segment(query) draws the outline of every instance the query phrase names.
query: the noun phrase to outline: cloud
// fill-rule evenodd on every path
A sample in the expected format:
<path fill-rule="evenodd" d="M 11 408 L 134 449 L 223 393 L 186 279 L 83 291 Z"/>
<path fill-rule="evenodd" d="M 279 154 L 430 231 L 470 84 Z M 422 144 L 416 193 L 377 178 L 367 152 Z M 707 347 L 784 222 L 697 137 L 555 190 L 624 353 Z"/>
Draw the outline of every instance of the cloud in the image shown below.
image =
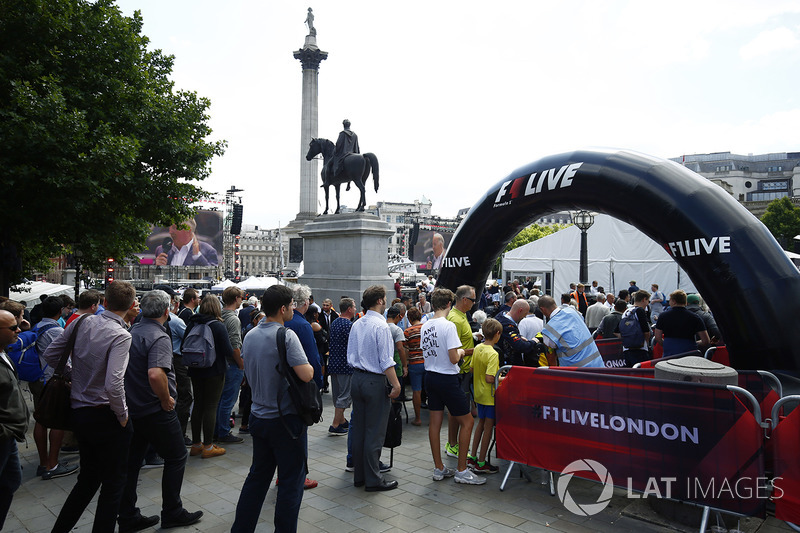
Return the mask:
<path fill-rule="evenodd" d="M 766 56 L 779 51 L 789 50 L 800 47 L 800 40 L 795 32 L 785 27 L 782 27 L 762 32 L 751 41 L 740 48 L 740 54 L 741 58 L 747 61 L 757 58 L 761 56 Z"/>

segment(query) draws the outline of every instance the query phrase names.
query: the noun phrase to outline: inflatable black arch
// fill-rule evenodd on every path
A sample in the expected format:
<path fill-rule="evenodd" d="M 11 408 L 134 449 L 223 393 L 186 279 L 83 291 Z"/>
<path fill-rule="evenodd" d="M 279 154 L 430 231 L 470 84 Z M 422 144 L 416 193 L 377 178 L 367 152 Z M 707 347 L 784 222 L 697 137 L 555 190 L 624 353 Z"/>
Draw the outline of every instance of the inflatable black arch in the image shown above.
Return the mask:
<path fill-rule="evenodd" d="M 729 350 L 732 366 L 738 369 L 771 369 L 797 373 L 800 368 L 800 342 L 794 338 L 798 331 L 796 321 L 800 315 L 800 274 L 764 225 L 721 188 L 676 163 L 634 152 L 615 150 L 581 150 L 543 158 L 517 170 L 493 186 L 469 212 L 450 243 L 437 285 L 453 289 L 466 283 L 481 291 L 496 259 L 517 233 L 543 215 L 552 211 L 587 209 L 604 212 L 636 227 L 665 248 L 690 277 L 713 311 Z"/>

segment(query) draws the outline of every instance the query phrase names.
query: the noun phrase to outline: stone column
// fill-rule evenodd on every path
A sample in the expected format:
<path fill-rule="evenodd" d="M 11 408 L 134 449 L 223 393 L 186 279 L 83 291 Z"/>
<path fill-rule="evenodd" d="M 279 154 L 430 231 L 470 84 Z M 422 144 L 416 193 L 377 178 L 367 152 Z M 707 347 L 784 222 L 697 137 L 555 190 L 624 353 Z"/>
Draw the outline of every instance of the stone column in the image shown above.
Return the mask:
<path fill-rule="evenodd" d="M 317 160 L 307 161 L 305 159 L 311 139 L 318 136 L 318 75 L 320 62 L 327 58 L 328 53 L 320 50 L 316 44 L 316 37 L 313 33 L 305 37 L 305 43 L 303 48 L 294 52 L 293 56 L 301 62 L 303 70 L 301 123 L 300 156 L 300 199 L 299 210 L 295 222 L 313 220 L 317 214 L 317 199 L 319 174 Z"/>

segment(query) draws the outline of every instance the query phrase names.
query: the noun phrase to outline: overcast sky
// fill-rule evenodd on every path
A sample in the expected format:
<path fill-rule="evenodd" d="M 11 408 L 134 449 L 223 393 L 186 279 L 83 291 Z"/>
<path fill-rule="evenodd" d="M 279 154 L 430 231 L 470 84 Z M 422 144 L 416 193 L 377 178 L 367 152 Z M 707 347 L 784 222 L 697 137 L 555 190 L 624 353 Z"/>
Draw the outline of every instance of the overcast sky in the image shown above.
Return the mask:
<path fill-rule="evenodd" d="M 800 151 L 797 130 L 800 124 L 800 2 L 795 1 L 561 1 L 408 1 L 399 3 L 343 0 L 313 4 L 284 0 L 118 0 L 124 15 L 140 9 L 151 46 L 176 57 L 173 78 L 177 88 L 195 91 L 210 100 L 212 138 L 228 140 L 227 154 L 212 161 L 212 176 L 201 186 L 219 193 L 234 185 L 243 190 L 244 222 L 270 228 L 288 223 L 299 212 L 301 65 L 291 54 L 304 44 L 306 9 L 313 7 L 318 46 L 329 54 L 319 73 L 319 136 L 336 140 L 344 118 L 350 119 L 362 151 L 375 153 L 380 163 L 380 191 L 368 188 L 366 201 L 413 201 L 425 196 L 433 202 L 433 214 L 450 218 L 462 207 L 471 207 L 494 184 L 515 169 L 544 156 L 591 146 L 631 149 L 666 158 L 695 153 L 730 151 L 739 154 Z M 357 189 L 342 193 L 342 204 L 354 207 L 358 202 Z M 324 208 L 324 193 L 319 189 L 320 214 Z"/>

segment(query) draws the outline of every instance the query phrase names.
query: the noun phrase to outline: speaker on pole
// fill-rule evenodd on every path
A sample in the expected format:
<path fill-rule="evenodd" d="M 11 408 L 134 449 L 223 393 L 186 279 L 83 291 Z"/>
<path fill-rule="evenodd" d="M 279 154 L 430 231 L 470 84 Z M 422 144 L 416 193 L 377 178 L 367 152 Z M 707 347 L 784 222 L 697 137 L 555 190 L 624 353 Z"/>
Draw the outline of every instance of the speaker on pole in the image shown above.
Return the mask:
<path fill-rule="evenodd" d="M 240 204 L 233 204 L 233 214 L 231 228 L 231 235 L 237 235 L 241 233 L 243 206 Z"/>

